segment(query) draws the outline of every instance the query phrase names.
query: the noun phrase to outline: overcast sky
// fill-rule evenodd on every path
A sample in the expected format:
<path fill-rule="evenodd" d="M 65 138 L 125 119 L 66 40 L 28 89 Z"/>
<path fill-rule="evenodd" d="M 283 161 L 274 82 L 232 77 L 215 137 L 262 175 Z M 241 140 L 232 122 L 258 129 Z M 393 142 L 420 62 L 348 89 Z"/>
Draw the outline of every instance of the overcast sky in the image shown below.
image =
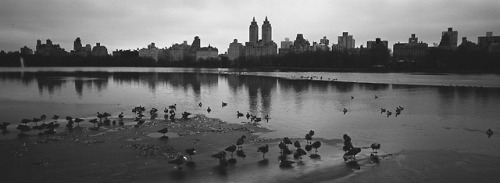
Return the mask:
<path fill-rule="evenodd" d="M 54 44 L 59 44 L 68 51 L 73 49 L 73 41 L 80 36 L 83 45 L 89 44 L 93 46 L 98 42 L 107 47 L 109 52 L 118 49 L 133 49 L 145 47 L 153 41 L 160 47 L 167 47 L 175 43 L 180 43 L 186 39 L 190 45 L 195 35 L 200 37 L 202 46 L 212 45 L 219 48 L 219 53 L 226 53 L 229 43 L 236 39 L 243 43 L 249 40 L 248 30 L 253 16 L 259 24 L 259 40 L 261 37 L 261 25 L 267 15 L 272 27 L 272 39 L 279 44 L 287 36 L 293 41 L 298 33 L 302 33 L 311 43 L 327 36 L 331 43 L 337 43 L 337 37 L 346 31 L 353 35 L 357 46 L 366 45 L 366 41 L 380 37 L 391 45 L 397 42 L 407 42 L 410 34 L 415 33 L 419 40 L 430 44 L 439 43 L 441 32 L 452 26 L 459 34 L 459 44 L 462 36 L 477 43 L 477 36 L 483 36 L 488 31 L 492 31 L 494 35 L 500 35 L 500 0 L 307 0 L 148 0 L 142 1 L 132 0 L 0 0 L 0 50 L 15 51 L 26 45 L 34 50 L 37 38 L 44 41 L 50 38 Z"/>

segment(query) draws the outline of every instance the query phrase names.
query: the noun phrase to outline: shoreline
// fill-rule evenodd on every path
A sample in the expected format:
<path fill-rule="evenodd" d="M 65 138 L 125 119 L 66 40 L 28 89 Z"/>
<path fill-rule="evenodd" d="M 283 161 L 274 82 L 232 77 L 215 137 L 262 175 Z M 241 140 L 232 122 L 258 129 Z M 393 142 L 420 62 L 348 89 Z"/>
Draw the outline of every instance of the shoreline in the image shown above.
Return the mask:
<path fill-rule="evenodd" d="M 71 131 L 66 131 L 52 135 L 37 136 L 32 134 L 29 138 L 0 139 L 0 155 L 5 166 L 0 169 L 4 174 L 3 179 L 12 182 L 162 182 L 166 181 L 179 182 L 218 182 L 222 181 L 241 182 L 362 182 L 369 180 L 377 180 L 385 182 L 432 182 L 474 180 L 496 180 L 500 178 L 495 172 L 500 166 L 500 157 L 489 156 L 448 150 L 405 150 L 391 153 L 380 151 L 380 163 L 373 162 L 370 157 L 371 150 L 364 150 L 357 157 L 357 161 L 348 164 L 342 161 L 342 140 L 338 139 L 331 140 L 318 138 L 323 144 L 319 151 L 322 159 L 311 159 L 305 156 L 301 162 L 289 155 L 288 159 L 296 162 L 292 168 L 280 168 L 277 145 L 281 139 L 269 139 L 261 138 L 256 134 L 268 132 L 269 130 L 250 123 L 233 124 L 201 115 L 195 115 L 187 120 L 177 119 L 173 122 L 161 119 L 147 120 L 141 127 L 134 127 L 135 121 L 126 118 L 124 126 L 116 125 L 104 126 L 97 130 L 86 127 L 75 128 Z M 218 167 L 218 160 L 210 156 L 235 143 L 240 135 L 246 135 L 247 139 L 243 145 L 244 158 L 235 155 L 237 163 L 222 169 Z M 179 170 L 167 162 L 180 154 L 187 155 L 183 150 L 194 147 L 198 153 L 193 158 L 194 166 L 182 165 L 183 169 Z M 263 144 L 268 144 L 270 149 L 265 158 L 255 150 Z M 163 139 L 157 131 L 165 127 L 169 128 L 168 139 Z M 304 139 L 297 138 L 291 140 L 305 143 Z M 442 173 L 454 176 L 450 177 L 440 177 Z M 459 179 L 465 175 L 472 178 Z M 65 127 L 59 127 L 60 131 Z"/>

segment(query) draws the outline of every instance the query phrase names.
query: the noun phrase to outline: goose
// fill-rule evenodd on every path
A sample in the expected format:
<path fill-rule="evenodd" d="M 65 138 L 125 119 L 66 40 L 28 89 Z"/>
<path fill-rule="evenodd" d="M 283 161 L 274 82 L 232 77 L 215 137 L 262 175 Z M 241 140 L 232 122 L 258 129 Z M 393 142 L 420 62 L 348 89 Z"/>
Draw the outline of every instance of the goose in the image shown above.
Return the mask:
<path fill-rule="evenodd" d="M 284 144 L 287 146 L 289 144 L 293 144 L 291 140 L 287 137 L 286 136 L 283 140 Z"/>
<path fill-rule="evenodd" d="M 300 162 L 302 159 L 302 155 L 306 155 L 307 154 L 306 151 L 299 147 L 296 151 L 296 154 L 295 152 L 294 157 L 299 159 Z"/>
<path fill-rule="evenodd" d="M 95 126 L 98 122 L 97 118 L 95 118 L 91 120 L 88 121 L 94 124 L 94 128 L 97 126 Z"/>
<path fill-rule="evenodd" d="M 176 110 L 176 104 L 172 105 L 170 105 L 169 108 L 170 109 Z"/>
<path fill-rule="evenodd" d="M 294 145 L 297 149 L 301 148 L 300 142 L 298 140 L 294 142 Z"/>
<path fill-rule="evenodd" d="M 489 136 L 487 137 L 491 137 L 493 135 L 493 131 L 490 129 L 489 128 L 486 132 L 486 134 Z"/>
<path fill-rule="evenodd" d="M 237 140 L 236 144 L 238 148 L 238 149 L 242 149 L 242 143 L 243 145 L 245 138 L 246 140 L 246 136 L 244 135 L 243 135 Z"/>
<path fill-rule="evenodd" d="M 264 146 L 262 146 L 258 148 L 257 152 L 262 152 L 263 156 L 262 156 L 264 160 L 265 156 L 265 152 L 266 154 L 269 150 L 269 146 L 267 144 Z"/>
<path fill-rule="evenodd" d="M 252 116 L 248 113 L 250 112 L 247 112 L 246 117 L 248 119 Z"/>
<path fill-rule="evenodd" d="M 182 168 L 181 165 L 185 163 L 187 160 L 187 158 L 185 156 L 181 155 L 178 156 L 174 159 L 170 161 L 168 161 L 168 163 L 177 165 L 175 167 L 179 170 L 183 169 Z"/>
<path fill-rule="evenodd" d="M 233 158 L 233 153 L 236 151 L 237 147 L 237 146 L 233 144 L 234 145 L 231 145 L 225 148 L 225 151 L 231 152 L 231 158 Z"/>
<path fill-rule="evenodd" d="M 186 149 L 185 151 L 189 156 L 189 161 L 192 162 L 192 155 L 195 155 L 197 153 L 194 148 L 188 148 L 190 149 Z"/>
<path fill-rule="evenodd" d="M 201 109 L 202 106 L 202 102 L 201 102 L 198 104 Z"/>
<path fill-rule="evenodd" d="M 166 127 L 162 129 L 157 132 L 162 133 L 162 137 L 160 138 L 167 138 L 169 137 L 164 134 L 168 133 L 168 128 Z"/>
<path fill-rule="evenodd" d="M 207 110 L 208 113 L 212 112 L 211 111 L 210 107 L 208 107 Z"/>
<path fill-rule="evenodd" d="M 223 102 L 222 103 L 222 107 L 228 106 L 227 105 L 227 103 Z"/>
<path fill-rule="evenodd" d="M 373 143 L 373 145 L 372 143 L 370 147 L 372 148 L 373 152 L 373 153 L 377 153 L 377 150 L 380 149 L 381 145 L 378 143 Z"/>
<path fill-rule="evenodd" d="M 244 115 L 244 114 L 239 112 L 238 110 L 237 113 L 237 118 L 245 116 Z"/>
<path fill-rule="evenodd" d="M 306 134 L 305 137 L 307 144 L 310 144 L 312 139 L 312 136 L 310 134 Z"/>
<path fill-rule="evenodd" d="M 315 148 L 315 152 L 317 155 L 318 151 L 318 148 L 321 147 L 321 142 L 320 141 L 316 141 L 310 145 L 314 148 Z"/>
<path fill-rule="evenodd" d="M 74 121 L 75 122 L 77 123 L 77 126 L 79 126 L 79 123 L 84 121 L 84 119 L 80 118 L 75 118 Z"/>

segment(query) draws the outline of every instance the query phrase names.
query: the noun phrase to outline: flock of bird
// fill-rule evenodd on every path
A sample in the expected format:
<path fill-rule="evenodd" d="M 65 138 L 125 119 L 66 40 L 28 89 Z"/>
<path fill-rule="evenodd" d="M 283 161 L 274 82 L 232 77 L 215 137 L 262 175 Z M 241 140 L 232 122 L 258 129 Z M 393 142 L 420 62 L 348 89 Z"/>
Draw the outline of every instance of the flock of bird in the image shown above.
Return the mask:
<path fill-rule="evenodd" d="M 313 159 L 319 159 L 322 157 L 318 154 L 318 150 L 321 146 L 321 141 L 312 141 L 315 132 L 311 129 L 305 136 L 306 144 L 303 150 L 301 143 L 297 140 L 293 142 L 288 137 L 284 137 L 282 141 L 279 142 L 278 147 L 280 149 L 279 162 L 279 166 L 283 168 L 289 167 L 293 167 L 293 164 L 297 161 L 290 160 L 287 156 L 293 154 L 293 158 L 301 162 L 304 155 L 310 154 L 309 157 Z M 236 151 L 237 156 L 242 158 L 246 157 L 243 147 L 244 142 L 247 137 L 244 135 L 236 140 L 236 143 L 226 147 L 224 150 L 210 156 L 218 160 L 218 165 L 220 168 L 224 168 L 231 164 L 235 164 L 237 161 L 233 155 Z M 353 147 L 350 136 L 343 134 L 344 144 L 343 149 L 345 152 L 343 158 L 345 162 L 355 161 L 357 153 L 360 153 L 362 148 L 370 148 L 373 150 L 370 156 L 372 160 L 378 162 L 377 150 L 381 148 L 381 145 L 377 143 L 373 143 L 370 147 Z M 172 160 L 167 163 L 174 164 L 178 170 L 182 170 L 182 165 L 186 163 L 186 166 L 194 165 L 191 156 L 197 153 L 193 147 L 185 151 L 189 158 L 189 162 L 187 157 L 183 155 L 179 155 Z M 257 148 L 257 152 L 262 153 L 263 160 L 265 160 L 265 156 L 269 151 L 269 145 L 266 144 Z M 295 148 L 294 151 L 289 149 L 288 145 L 292 144 Z M 230 158 L 227 160 L 227 153 L 231 153 Z"/>
<path fill-rule="evenodd" d="M 306 144 L 303 150 L 300 142 L 297 139 L 294 143 L 287 136 L 277 145 L 280 150 L 280 167 L 290 167 L 296 162 L 288 159 L 288 155 L 293 154 L 293 158 L 302 161 L 302 156 L 310 154 L 309 158 L 318 159 L 322 157 L 317 153 L 321 145 L 321 141 L 312 141 L 315 132 L 311 130 L 305 136 Z M 42 114 L 39 118 L 27 119 L 22 119 L 16 129 L 20 130 L 20 136 L 26 132 L 32 130 L 40 130 L 39 135 L 54 134 L 59 126 L 58 120 L 61 118 L 57 115 L 53 115 L 51 122 L 46 124 L 47 116 Z M 235 144 L 228 146 L 224 150 L 212 155 L 211 157 L 218 159 L 220 167 L 224 167 L 237 162 L 233 155 L 235 151 L 238 157 L 245 158 L 246 154 L 243 150 L 243 145 L 247 137 L 244 135 L 237 139 Z M 343 135 L 344 144 L 343 148 L 344 152 L 343 158 L 345 162 L 355 161 L 357 153 L 360 153 L 362 148 L 370 148 L 374 151 L 370 155 L 373 161 L 378 161 L 377 151 L 382 146 L 376 142 L 369 147 L 354 147 L 351 141 L 351 137 L 346 134 Z M 184 150 L 189 157 L 189 161 L 186 156 L 180 155 L 167 163 L 175 164 L 179 171 L 182 169 L 181 165 L 185 164 L 188 166 L 195 165 L 191 157 L 197 153 L 194 148 Z M 94 124 L 92 128 L 96 129 L 103 125 L 108 126 L 112 124 L 115 125 L 116 121 L 110 121 L 111 114 L 105 112 L 103 113 L 97 112 L 96 118 L 87 121 Z M 145 122 L 144 117 L 145 107 L 139 106 L 133 108 L 134 120 L 137 121 L 136 128 Z M 164 116 L 165 120 L 169 119 L 174 120 L 176 115 L 175 111 L 177 110 L 176 103 L 164 109 Z M 75 122 L 78 128 L 79 124 L 86 120 L 82 118 L 75 118 L 68 116 L 64 119 L 67 121 L 66 126 L 68 129 L 72 129 Z M 245 117 L 253 122 L 259 122 L 263 119 L 258 117 L 247 112 L 246 115 L 237 110 L 236 118 Z M 264 160 L 265 154 L 269 152 L 269 145 L 258 147 L 257 152 L 261 152 Z M 149 112 L 152 120 L 158 115 L 158 110 L 152 107 Z M 157 132 L 162 134 L 161 138 L 167 138 L 168 128 L 165 127 Z M 11 123 L 3 122 L 0 127 L 3 133 L 8 132 L 7 127 Z M 119 125 L 124 125 L 123 119 L 124 117 L 123 111 L 117 116 Z M 392 115 L 391 111 L 381 108 L 381 114 L 386 113 L 388 117 Z M 398 106 L 395 111 L 396 116 L 401 114 L 403 107 Z M 183 119 L 187 119 L 191 113 L 185 111 L 181 114 Z M 489 128 L 486 133 L 490 137 L 494 132 Z M 287 146 L 293 144 L 295 148 L 294 152 Z M 230 159 L 226 159 L 226 152 L 231 153 Z M 220 106 L 224 107 L 229 104 L 222 102 Z M 27 123 L 35 123 L 35 126 L 30 127 Z M 211 110 L 209 106 L 206 111 L 210 114 Z M 269 117 L 267 114 L 264 119 L 269 121 Z M 204 105 L 201 102 L 198 104 L 200 108 Z M 344 108 L 343 112 L 346 113 L 347 109 Z M 350 99 L 355 99 L 352 95 Z M 311 152 L 314 147 L 314 153 Z"/>

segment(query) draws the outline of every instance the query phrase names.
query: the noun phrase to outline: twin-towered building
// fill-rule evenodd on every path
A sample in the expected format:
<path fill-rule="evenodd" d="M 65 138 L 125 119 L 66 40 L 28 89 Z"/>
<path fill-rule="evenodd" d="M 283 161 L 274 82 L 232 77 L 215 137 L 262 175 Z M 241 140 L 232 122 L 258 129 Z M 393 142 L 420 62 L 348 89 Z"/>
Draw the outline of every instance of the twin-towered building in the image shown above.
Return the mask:
<path fill-rule="evenodd" d="M 230 43 L 228 50 L 228 56 L 229 60 L 234 60 L 243 56 L 249 58 L 253 57 L 270 56 L 277 54 L 277 45 L 272 39 L 272 27 L 267 17 L 265 19 L 262 25 L 262 38 L 263 39 L 259 40 L 259 28 L 256 21 L 254 17 L 249 27 L 249 41 L 245 43 L 245 46 L 237 42 L 237 39 L 234 39 L 233 43 Z"/>

